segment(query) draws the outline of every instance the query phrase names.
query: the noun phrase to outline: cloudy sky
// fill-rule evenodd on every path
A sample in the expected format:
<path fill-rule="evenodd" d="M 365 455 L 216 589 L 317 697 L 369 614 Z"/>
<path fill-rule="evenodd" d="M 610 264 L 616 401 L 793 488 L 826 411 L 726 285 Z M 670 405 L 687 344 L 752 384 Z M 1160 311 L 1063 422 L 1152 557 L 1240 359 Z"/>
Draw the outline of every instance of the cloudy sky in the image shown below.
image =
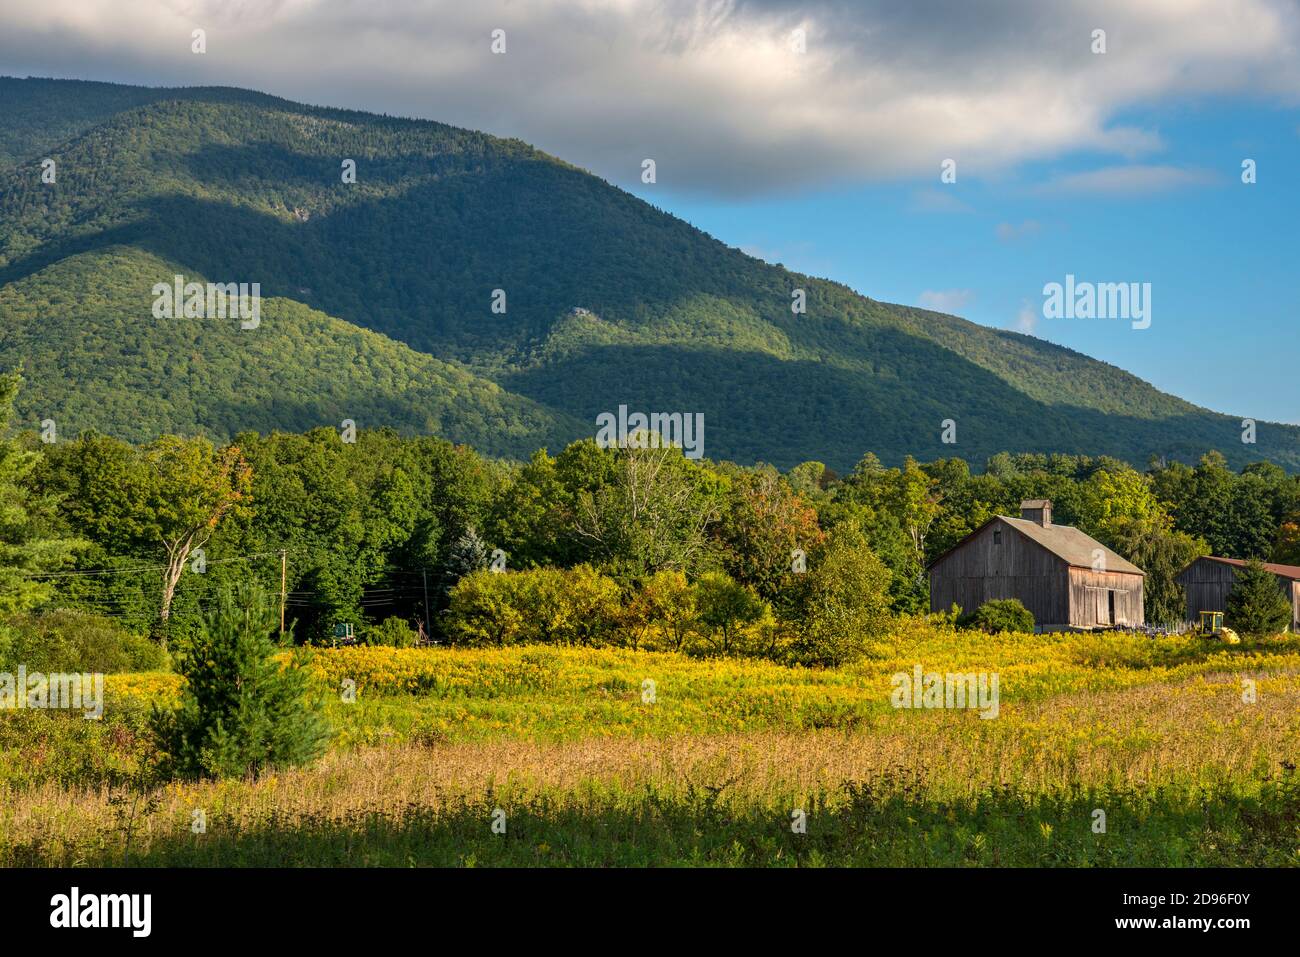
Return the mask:
<path fill-rule="evenodd" d="M 919 305 L 1051 339 L 1119 365 L 1193 401 L 1239 415 L 1300 423 L 1295 370 L 1300 321 L 1294 284 L 1300 163 L 1300 5 L 1294 0 L 914 0 L 910 2 L 713 0 L 0 0 L 0 73 L 171 85 L 222 84 L 260 89 L 296 100 L 434 119 L 524 139 L 621 185 L 755 255 L 843 281 L 876 298 Z M 1122 321 L 1044 319 L 1042 286 L 1069 273 L 1083 281 L 1152 283 L 1152 325 L 1139 331 Z M 657 183 L 639 182 L 642 159 L 656 160 Z M 191 33 L 206 30 L 207 54 L 191 53 Z M 1242 183 L 1242 162 L 1255 160 L 1258 182 Z M 505 54 L 491 51 L 493 30 L 504 30 Z M 956 182 L 940 179 L 948 160 L 955 164 Z"/>

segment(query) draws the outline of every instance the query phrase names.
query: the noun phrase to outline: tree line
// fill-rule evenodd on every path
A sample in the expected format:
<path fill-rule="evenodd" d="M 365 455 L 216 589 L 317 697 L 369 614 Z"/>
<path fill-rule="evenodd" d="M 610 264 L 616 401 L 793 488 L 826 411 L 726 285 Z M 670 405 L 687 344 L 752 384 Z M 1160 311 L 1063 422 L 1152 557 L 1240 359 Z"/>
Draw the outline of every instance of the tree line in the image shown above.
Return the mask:
<path fill-rule="evenodd" d="M 351 436 L 322 427 L 304 433 L 240 434 L 227 444 L 169 435 L 139 446 L 94 433 L 46 445 L 35 432 L 21 432 L 0 444 L 0 617 L 66 608 L 95 612 L 163 642 L 191 633 L 223 590 L 252 582 L 283 599 L 286 619 L 298 642 L 327 642 L 340 624 L 364 638 L 398 644 L 422 633 L 442 642 L 564 641 L 577 644 L 623 643 L 712 654 L 759 653 L 810 663 L 843 661 L 883 615 L 928 612 L 927 563 L 996 514 L 1016 515 L 1022 498 L 1051 498 L 1056 522 L 1077 526 L 1147 571 L 1147 621 L 1182 620 L 1183 596 L 1173 577 L 1204 553 L 1300 564 L 1300 479 L 1269 463 L 1256 463 L 1234 472 L 1219 453 L 1209 452 L 1196 464 L 1152 462 L 1143 472 L 1113 458 L 1059 455 L 994 455 L 978 472 L 959 457 L 887 468 L 870 452 L 845 476 L 813 461 L 788 470 L 685 458 L 678 449 L 600 448 L 590 439 L 519 462 L 495 460 L 439 439 L 363 429 Z M 0 390 L 0 425 L 8 427 L 18 379 L 10 375 Z"/>

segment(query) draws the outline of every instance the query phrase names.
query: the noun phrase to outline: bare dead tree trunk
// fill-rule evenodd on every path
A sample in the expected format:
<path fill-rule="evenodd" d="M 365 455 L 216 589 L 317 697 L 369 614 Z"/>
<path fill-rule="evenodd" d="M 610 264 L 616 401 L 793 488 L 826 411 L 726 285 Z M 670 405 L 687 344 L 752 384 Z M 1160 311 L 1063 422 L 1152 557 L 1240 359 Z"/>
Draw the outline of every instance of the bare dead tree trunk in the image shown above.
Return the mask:
<path fill-rule="evenodd" d="M 206 542 L 207 536 L 202 535 L 202 529 L 195 529 L 178 540 L 163 542 L 167 553 L 167 563 L 164 575 L 160 613 L 160 618 L 162 625 L 161 642 L 165 650 L 167 644 L 167 625 L 176 589 L 184 572 L 185 566 L 194 550 Z"/>

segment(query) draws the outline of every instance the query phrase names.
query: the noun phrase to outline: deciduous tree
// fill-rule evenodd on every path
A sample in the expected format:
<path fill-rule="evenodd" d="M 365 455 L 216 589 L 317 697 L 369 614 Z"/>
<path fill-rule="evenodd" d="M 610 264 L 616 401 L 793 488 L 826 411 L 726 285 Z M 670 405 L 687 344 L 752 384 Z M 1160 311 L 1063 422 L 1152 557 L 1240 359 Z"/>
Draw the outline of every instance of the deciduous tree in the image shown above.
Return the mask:
<path fill-rule="evenodd" d="M 81 540 L 57 537 L 50 532 L 49 514 L 55 506 L 52 497 L 35 493 L 27 481 L 39 462 L 40 453 L 23 449 L 16 440 L 4 440 L 12 419 L 13 403 L 21 381 L 16 374 L 0 376 L 0 616 L 35 608 L 53 595 L 53 582 L 44 576 L 68 564 L 77 550 L 89 544 Z"/>

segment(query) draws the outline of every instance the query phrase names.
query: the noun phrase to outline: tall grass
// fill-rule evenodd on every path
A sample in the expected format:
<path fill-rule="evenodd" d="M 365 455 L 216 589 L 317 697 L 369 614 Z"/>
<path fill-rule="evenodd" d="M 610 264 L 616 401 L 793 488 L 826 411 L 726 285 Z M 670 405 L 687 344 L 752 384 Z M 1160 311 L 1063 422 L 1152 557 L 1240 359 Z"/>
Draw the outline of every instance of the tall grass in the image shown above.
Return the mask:
<path fill-rule="evenodd" d="M 595 865 L 1300 865 L 1300 790 L 1294 765 L 1300 752 L 1300 646 L 1294 638 L 1231 648 L 1195 639 L 1150 639 L 1121 635 L 990 638 L 917 627 L 878 641 L 873 657 L 849 668 L 821 671 L 613 650 L 519 648 L 489 651 L 342 649 L 317 655 L 319 680 L 332 689 L 351 678 L 360 690 L 355 705 L 334 698 L 331 716 L 343 730 L 328 756 L 314 767 L 250 780 L 167 786 L 133 829 L 131 863 L 154 865 Z M 113 798 L 147 747 L 137 734 L 139 707 L 176 691 L 171 675 L 112 675 L 105 723 L 89 731 L 47 714 L 0 717 L 0 864 L 52 865 L 122 863 L 126 830 Z M 918 663 L 928 670 L 1000 672 L 1000 717 L 984 721 L 973 711 L 896 710 L 889 705 L 890 675 Z M 190 831 L 195 809 L 206 812 L 206 832 Z M 490 828 L 495 810 L 505 812 L 505 834 Z M 806 814 L 806 834 L 791 830 L 796 811 Z M 1104 811 L 1105 833 L 1093 829 Z"/>

